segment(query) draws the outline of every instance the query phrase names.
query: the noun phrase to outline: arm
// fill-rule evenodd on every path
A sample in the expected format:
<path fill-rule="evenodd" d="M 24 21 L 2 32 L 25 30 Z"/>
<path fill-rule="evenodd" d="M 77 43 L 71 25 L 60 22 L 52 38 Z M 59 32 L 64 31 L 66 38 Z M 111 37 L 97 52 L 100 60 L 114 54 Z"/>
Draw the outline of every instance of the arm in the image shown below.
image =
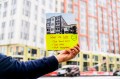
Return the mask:
<path fill-rule="evenodd" d="M 24 78 L 36 78 L 45 74 L 53 71 L 57 69 L 58 67 L 58 63 L 57 59 L 53 56 L 41 59 L 31 61 L 25 62 L 20 62 L 10 57 L 4 56 L 5 55 L 0 55 L 0 78 L 4 76 L 12 78 L 14 78 L 16 75 L 19 79 L 19 77 Z M 11 73 L 13 74 L 10 74 Z"/>
<path fill-rule="evenodd" d="M 21 77 L 21 79 L 25 78 L 27 79 L 27 78 L 31 79 L 36 78 L 43 75 L 53 71 L 57 69 L 58 67 L 58 63 L 60 63 L 66 61 L 67 61 L 73 58 L 78 54 L 80 50 L 79 49 L 79 45 L 78 45 L 73 48 L 67 50 L 61 51 L 59 55 L 55 57 L 56 56 L 53 56 L 41 59 L 31 61 L 25 62 L 20 62 L 10 57 L 5 56 L 0 54 L 0 78 L 4 76 L 10 78 L 11 78 L 11 77 L 15 79 L 14 77 L 16 76 L 17 77 L 16 79 L 20 77 Z"/>

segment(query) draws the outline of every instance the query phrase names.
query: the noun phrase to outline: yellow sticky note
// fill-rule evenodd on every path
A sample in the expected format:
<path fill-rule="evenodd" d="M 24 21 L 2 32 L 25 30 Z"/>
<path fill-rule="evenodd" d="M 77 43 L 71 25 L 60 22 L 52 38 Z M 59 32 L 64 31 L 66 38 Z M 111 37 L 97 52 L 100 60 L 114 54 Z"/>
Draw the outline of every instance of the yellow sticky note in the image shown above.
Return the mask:
<path fill-rule="evenodd" d="M 46 37 L 46 49 L 49 50 L 63 50 L 73 47 L 77 44 L 78 44 L 78 35 L 76 34 L 47 34 Z"/>

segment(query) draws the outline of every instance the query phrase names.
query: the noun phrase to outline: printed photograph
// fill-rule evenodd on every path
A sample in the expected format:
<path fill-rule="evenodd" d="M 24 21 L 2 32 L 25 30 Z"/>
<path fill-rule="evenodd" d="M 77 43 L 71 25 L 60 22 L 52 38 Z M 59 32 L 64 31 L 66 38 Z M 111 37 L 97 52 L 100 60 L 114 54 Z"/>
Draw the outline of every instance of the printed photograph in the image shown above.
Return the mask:
<path fill-rule="evenodd" d="M 47 34 L 77 34 L 77 27 L 75 21 L 75 16 L 74 18 L 73 14 L 65 13 L 50 13 L 45 16 L 47 16 L 46 23 L 46 30 Z"/>

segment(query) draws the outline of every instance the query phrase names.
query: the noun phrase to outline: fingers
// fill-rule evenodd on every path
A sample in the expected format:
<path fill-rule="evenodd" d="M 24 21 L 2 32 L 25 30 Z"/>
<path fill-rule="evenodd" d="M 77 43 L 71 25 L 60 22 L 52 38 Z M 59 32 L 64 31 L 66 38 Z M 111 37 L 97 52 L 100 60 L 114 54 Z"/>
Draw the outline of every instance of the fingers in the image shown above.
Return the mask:
<path fill-rule="evenodd" d="M 66 50 L 66 53 L 71 53 L 73 51 L 69 50 Z"/>
<path fill-rule="evenodd" d="M 75 47 L 71 49 L 75 50 L 72 52 L 79 53 L 80 51 L 79 45 L 75 46 L 73 46 Z"/>
<path fill-rule="evenodd" d="M 73 46 L 75 47 L 70 49 L 72 52 L 71 51 L 72 57 L 75 57 L 80 51 L 79 45 L 77 43 L 77 46 Z"/>
<path fill-rule="evenodd" d="M 77 44 L 78 47 L 81 47 L 79 46 L 81 45 Z"/>
<path fill-rule="evenodd" d="M 80 48 L 79 45 L 73 47 L 77 49 L 77 51 L 75 51 L 79 53 L 80 52 Z"/>

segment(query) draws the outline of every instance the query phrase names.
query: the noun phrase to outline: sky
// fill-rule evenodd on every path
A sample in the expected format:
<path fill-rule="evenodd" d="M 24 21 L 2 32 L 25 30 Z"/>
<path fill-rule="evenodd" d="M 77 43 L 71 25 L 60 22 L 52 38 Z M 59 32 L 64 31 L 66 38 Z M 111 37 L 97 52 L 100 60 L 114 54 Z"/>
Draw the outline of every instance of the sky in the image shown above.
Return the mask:
<path fill-rule="evenodd" d="M 46 15 L 46 19 L 52 17 L 53 16 L 57 16 L 62 15 L 62 16 L 67 23 L 68 24 L 76 24 L 75 20 L 75 16 L 71 13 L 47 13 Z"/>

